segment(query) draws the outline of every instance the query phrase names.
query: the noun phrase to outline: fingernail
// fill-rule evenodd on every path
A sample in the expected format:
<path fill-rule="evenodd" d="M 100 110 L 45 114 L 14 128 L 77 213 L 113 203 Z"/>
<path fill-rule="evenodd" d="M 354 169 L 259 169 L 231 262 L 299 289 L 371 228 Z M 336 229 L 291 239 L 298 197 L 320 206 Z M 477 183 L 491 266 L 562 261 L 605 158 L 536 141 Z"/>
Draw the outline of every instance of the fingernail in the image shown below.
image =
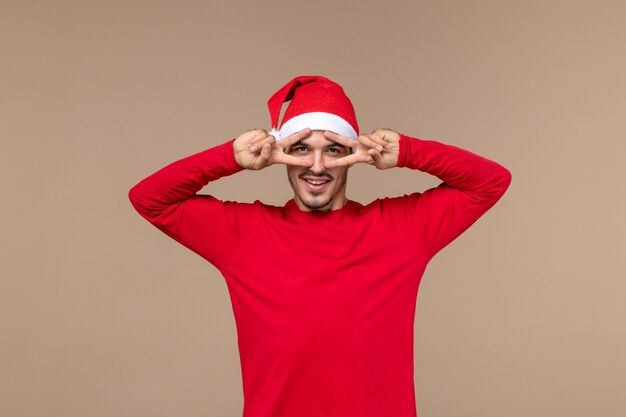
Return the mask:
<path fill-rule="evenodd" d="M 376 146 L 376 149 L 380 152 L 384 151 L 383 150 L 383 146 L 379 144 L 379 145 Z"/>
<path fill-rule="evenodd" d="M 251 145 L 249 148 L 249 150 L 253 152 L 257 150 L 258 149 L 256 145 Z"/>

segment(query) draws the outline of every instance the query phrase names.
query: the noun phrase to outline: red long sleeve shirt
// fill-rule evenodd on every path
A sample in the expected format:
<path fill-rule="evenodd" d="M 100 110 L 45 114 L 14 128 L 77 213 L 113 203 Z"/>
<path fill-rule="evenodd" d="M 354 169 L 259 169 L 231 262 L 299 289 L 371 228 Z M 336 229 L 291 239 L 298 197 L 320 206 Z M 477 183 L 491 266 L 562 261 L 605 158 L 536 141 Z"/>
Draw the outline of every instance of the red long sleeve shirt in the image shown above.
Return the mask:
<path fill-rule="evenodd" d="M 350 200 L 343 208 L 323 213 L 301 211 L 292 199 L 282 207 L 263 204 L 221 201 L 209 195 L 197 194 L 207 183 L 242 170 L 235 160 L 231 141 L 176 161 L 141 181 L 130 190 L 129 197 L 138 213 L 165 233 L 207 260 L 220 270 L 227 283 L 237 328 L 244 397 L 243 417 L 417 417 L 414 389 L 413 335 L 416 300 L 420 281 L 427 264 L 434 255 L 467 229 L 501 198 L 510 184 L 511 172 L 497 163 L 465 150 L 435 141 L 418 139 L 401 134 L 398 166 L 427 172 L 444 180 L 438 187 L 400 197 L 378 199 L 366 205 Z"/>

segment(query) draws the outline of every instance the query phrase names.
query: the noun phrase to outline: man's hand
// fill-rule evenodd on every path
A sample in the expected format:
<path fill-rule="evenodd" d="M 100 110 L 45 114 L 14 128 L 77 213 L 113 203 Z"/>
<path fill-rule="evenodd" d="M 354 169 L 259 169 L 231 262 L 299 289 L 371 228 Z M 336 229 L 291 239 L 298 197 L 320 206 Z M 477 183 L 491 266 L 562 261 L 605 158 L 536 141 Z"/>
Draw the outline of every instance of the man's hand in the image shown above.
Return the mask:
<path fill-rule="evenodd" d="M 386 169 L 396 167 L 398 162 L 400 135 L 395 131 L 388 129 L 376 129 L 370 135 L 362 134 L 358 136 L 358 140 L 355 147 L 355 140 L 329 131 L 324 132 L 325 137 L 330 140 L 348 147 L 356 148 L 353 154 L 326 163 L 326 167 L 330 168 L 338 166 L 350 165 L 356 163 L 365 163 L 376 166 L 379 169 Z"/>
<path fill-rule="evenodd" d="M 242 168 L 254 170 L 259 170 L 276 163 L 308 167 L 312 165 L 312 162 L 285 153 L 284 149 L 311 134 L 311 129 L 306 128 L 289 136 L 281 141 L 276 142 L 275 137 L 263 129 L 256 129 L 244 132 L 233 141 L 233 149 L 236 161 Z"/>

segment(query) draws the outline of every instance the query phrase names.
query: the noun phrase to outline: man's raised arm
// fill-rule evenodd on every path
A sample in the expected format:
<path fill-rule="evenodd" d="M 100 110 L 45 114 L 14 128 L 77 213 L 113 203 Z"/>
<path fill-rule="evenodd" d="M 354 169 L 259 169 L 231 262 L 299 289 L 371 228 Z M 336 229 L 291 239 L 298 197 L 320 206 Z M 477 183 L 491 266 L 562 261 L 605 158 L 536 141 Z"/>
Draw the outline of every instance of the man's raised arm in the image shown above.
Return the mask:
<path fill-rule="evenodd" d="M 284 147 L 308 134 L 311 130 L 298 132 L 280 145 L 276 144 L 274 137 L 261 128 L 244 132 L 235 139 L 171 163 L 141 181 L 130 189 L 128 196 L 133 206 L 140 215 L 169 236 L 203 257 L 219 268 L 227 259 L 236 244 L 239 234 L 239 228 L 249 212 L 249 207 L 235 202 L 223 202 L 209 195 L 196 194 L 207 184 L 220 178 L 239 172 L 245 168 L 257 170 L 275 163 L 307 164 L 306 162 L 287 155 L 283 151 Z"/>
<path fill-rule="evenodd" d="M 215 264 L 228 254 L 236 239 L 237 210 L 234 203 L 225 203 L 211 196 L 195 194 L 208 183 L 243 170 L 234 159 L 232 140 L 222 144 L 173 162 L 147 177 L 131 188 L 128 194 L 131 203 L 139 214 L 167 235 Z"/>
<path fill-rule="evenodd" d="M 400 198 L 387 198 L 386 201 L 396 207 L 403 217 L 407 218 L 411 228 L 416 231 L 417 236 L 433 255 L 443 248 L 467 229 L 498 201 L 509 187 L 512 177 L 510 172 L 503 166 L 493 161 L 463 149 L 431 140 L 424 140 L 408 136 L 389 129 L 377 129 L 368 135 L 359 135 L 358 143 L 331 132 L 325 132 L 327 138 L 348 146 L 355 146 L 355 153 L 331 163 L 335 166 L 357 163 L 367 163 L 381 169 L 404 167 L 422 171 L 438 177 L 443 183 L 422 193 L 417 192 Z"/>
<path fill-rule="evenodd" d="M 405 203 L 414 210 L 413 223 L 418 234 L 430 249 L 433 255 L 451 242 L 473 224 L 499 200 L 509 187 L 512 177 L 510 171 L 498 163 L 463 149 L 431 140 L 423 140 L 400 134 L 400 149 L 397 167 L 405 167 L 422 171 L 438 177 L 443 183 L 422 193 L 412 193 Z"/>

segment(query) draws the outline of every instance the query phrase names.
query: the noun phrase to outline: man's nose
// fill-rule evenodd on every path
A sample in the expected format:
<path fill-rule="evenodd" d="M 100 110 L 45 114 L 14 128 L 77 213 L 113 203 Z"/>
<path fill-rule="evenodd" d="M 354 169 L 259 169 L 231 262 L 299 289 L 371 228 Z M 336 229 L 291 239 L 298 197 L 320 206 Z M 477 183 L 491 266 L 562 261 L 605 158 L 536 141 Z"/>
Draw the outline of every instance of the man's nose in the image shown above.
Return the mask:
<path fill-rule="evenodd" d="M 314 163 L 309 169 L 315 173 L 320 173 L 324 172 L 326 168 L 325 167 L 322 153 L 320 152 L 315 152 L 314 155 Z"/>

